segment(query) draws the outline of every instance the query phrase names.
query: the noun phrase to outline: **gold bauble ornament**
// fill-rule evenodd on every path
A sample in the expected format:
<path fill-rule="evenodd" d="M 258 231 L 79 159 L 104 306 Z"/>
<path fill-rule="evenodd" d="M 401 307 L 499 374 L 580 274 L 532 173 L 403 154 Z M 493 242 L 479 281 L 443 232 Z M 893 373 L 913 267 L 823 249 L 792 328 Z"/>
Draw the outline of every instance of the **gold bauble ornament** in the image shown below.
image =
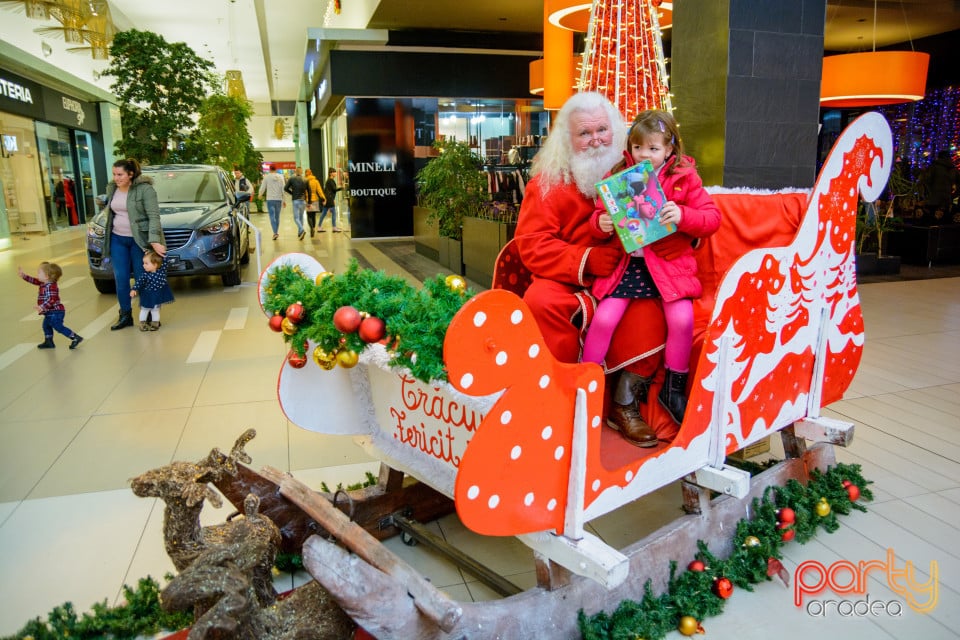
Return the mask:
<path fill-rule="evenodd" d="M 338 364 L 344 368 L 351 368 L 357 365 L 360 356 L 354 351 L 350 349 L 343 349 L 338 352 L 337 359 Z"/>
<path fill-rule="evenodd" d="M 745 537 L 743 544 L 746 547 L 753 547 L 760 546 L 761 542 L 758 537 L 752 535 Z"/>
<path fill-rule="evenodd" d="M 463 293 L 466 289 L 466 282 L 463 277 L 452 273 L 445 278 L 445 284 L 449 290 L 459 293 Z"/>
<path fill-rule="evenodd" d="M 822 497 L 817 503 L 815 509 L 817 514 L 821 517 L 825 517 L 829 515 L 831 511 L 831 507 L 829 503 L 825 497 Z"/>
<path fill-rule="evenodd" d="M 679 621 L 678 626 L 678 630 L 682 635 L 691 636 L 699 632 L 702 632 L 702 628 L 696 618 L 692 616 L 682 616 Z"/>
<path fill-rule="evenodd" d="M 284 317 L 281 323 L 281 329 L 284 334 L 288 336 L 291 336 L 296 333 L 297 329 L 296 325 L 287 317 Z"/>
<path fill-rule="evenodd" d="M 331 370 L 335 368 L 337 363 L 337 352 L 328 352 L 320 346 L 317 346 L 313 352 L 313 359 L 323 370 Z"/>
<path fill-rule="evenodd" d="M 334 276 L 334 273 L 329 271 L 324 271 L 317 275 L 315 279 L 315 284 L 320 285 L 322 281 L 326 279 Z"/>

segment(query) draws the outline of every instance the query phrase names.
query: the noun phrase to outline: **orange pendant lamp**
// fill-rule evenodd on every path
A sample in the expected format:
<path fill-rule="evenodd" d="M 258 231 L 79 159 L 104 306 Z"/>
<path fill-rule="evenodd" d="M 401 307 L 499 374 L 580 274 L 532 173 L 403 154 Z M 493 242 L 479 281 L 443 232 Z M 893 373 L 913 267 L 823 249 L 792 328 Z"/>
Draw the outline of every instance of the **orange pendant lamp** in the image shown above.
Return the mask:
<path fill-rule="evenodd" d="M 820 103 L 822 108 L 846 108 L 869 107 L 921 100 L 924 96 L 930 54 L 912 51 L 876 51 L 877 0 L 874 0 L 873 31 L 873 51 L 830 56 L 823 59 Z"/>
<path fill-rule="evenodd" d="M 924 96 L 930 54 L 910 51 L 875 51 L 831 56 L 823 58 L 820 105 L 824 108 L 841 108 L 868 107 L 921 100 Z"/>

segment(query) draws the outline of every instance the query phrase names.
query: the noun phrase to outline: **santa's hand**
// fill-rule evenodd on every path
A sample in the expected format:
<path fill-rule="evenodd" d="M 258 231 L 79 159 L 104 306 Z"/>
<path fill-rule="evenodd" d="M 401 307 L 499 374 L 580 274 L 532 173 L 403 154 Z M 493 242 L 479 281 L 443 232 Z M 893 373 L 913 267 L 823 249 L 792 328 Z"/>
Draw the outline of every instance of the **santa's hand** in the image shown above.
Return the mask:
<path fill-rule="evenodd" d="M 682 233 L 673 233 L 651 244 L 647 249 L 651 250 L 659 257 L 668 261 L 672 261 L 691 249 L 690 237 Z"/>
<path fill-rule="evenodd" d="M 621 259 L 623 254 L 621 249 L 613 247 L 595 247 L 588 250 L 585 266 L 586 273 L 596 276 L 602 277 L 610 275 L 618 265 Z"/>

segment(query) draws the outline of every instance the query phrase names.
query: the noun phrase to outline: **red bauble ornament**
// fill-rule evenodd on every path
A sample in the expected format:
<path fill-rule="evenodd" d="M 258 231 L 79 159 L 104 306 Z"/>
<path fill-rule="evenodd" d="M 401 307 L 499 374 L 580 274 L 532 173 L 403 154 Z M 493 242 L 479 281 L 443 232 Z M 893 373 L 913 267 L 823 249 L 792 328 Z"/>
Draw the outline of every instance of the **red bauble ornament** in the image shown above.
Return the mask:
<path fill-rule="evenodd" d="M 792 528 L 791 523 L 782 523 L 777 527 L 782 531 L 781 536 L 781 541 L 788 542 L 794 539 L 795 535 L 795 530 Z"/>
<path fill-rule="evenodd" d="M 358 310 L 351 306 L 342 306 L 333 314 L 333 323 L 337 330 L 343 333 L 351 333 L 356 332 L 361 323 L 362 318 Z"/>
<path fill-rule="evenodd" d="M 688 566 L 688 570 L 696 572 L 703 572 L 706 568 L 705 564 L 700 560 L 695 560 L 690 562 Z"/>
<path fill-rule="evenodd" d="M 729 598 L 733 592 L 733 584 L 727 577 L 719 577 L 714 580 L 713 588 L 714 594 L 723 599 Z"/>
<path fill-rule="evenodd" d="M 370 316 L 361 321 L 358 333 L 361 339 L 367 343 L 375 343 L 382 339 L 386 334 L 386 326 L 383 320 L 374 316 Z"/>
<path fill-rule="evenodd" d="M 842 485 L 844 488 L 849 487 L 852 483 L 850 480 L 846 479 L 842 481 Z"/>
<path fill-rule="evenodd" d="M 287 360 L 290 365 L 291 366 L 298 369 L 303 367 L 307 364 L 307 359 L 305 355 L 301 355 L 292 350 L 287 354 Z"/>
<path fill-rule="evenodd" d="M 777 518 L 780 523 L 786 524 L 790 524 L 795 522 L 795 511 L 789 507 L 780 508 L 776 513 Z"/>
<path fill-rule="evenodd" d="M 860 496 L 860 490 L 858 486 L 851 483 L 846 487 L 849 498 L 851 502 L 858 500 Z"/>
<path fill-rule="evenodd" d="M 298 301 L 289 305 L 286 311 L 286 316 L 292 323 L 299 323 L 305 318 L 305 310 L 302 303 Z"/>
<path fill-rule="evenodd" d="M 282 322 L 285 317 L 279 314 L 275 314 L 269 318 L 269 325 L 270 329 L 276 332 L 282 332 Z"/>

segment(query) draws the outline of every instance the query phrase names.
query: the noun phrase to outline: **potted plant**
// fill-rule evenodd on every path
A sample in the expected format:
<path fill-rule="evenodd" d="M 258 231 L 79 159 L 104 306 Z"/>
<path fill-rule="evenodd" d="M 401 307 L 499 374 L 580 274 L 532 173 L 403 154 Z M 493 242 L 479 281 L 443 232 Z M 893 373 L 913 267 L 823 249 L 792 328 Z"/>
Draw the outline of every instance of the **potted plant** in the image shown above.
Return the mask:
<path fill-rule="evenodd" d="M 885 255 L 887 248 L 887 233 L 899 229 L 902 223 L 900 219 L 893 214 L 893 200 L 888 206 L 878 208 L 876 202 L 862 202 L 859 207 L 856 222 L 856 249 L 857 273 L 862 275 L 871 274 L 895 274 L 900 272 L 900 257 Z"/>
<path fill-rule="evenodd" d="M 440 154 L 428 162 L 417 174 L 418 195 L 420 204 L 429 209 L 428 222 L 435 222 L 440 236 L 440 262 L 456 273 L 463 275 L 461 239 L 463 217 L 480 209 L 487 199 L 487 182 L 479 169 L 481 162 L 466 143 L 450 140 L 434 141 L 433 145 Z"/>

